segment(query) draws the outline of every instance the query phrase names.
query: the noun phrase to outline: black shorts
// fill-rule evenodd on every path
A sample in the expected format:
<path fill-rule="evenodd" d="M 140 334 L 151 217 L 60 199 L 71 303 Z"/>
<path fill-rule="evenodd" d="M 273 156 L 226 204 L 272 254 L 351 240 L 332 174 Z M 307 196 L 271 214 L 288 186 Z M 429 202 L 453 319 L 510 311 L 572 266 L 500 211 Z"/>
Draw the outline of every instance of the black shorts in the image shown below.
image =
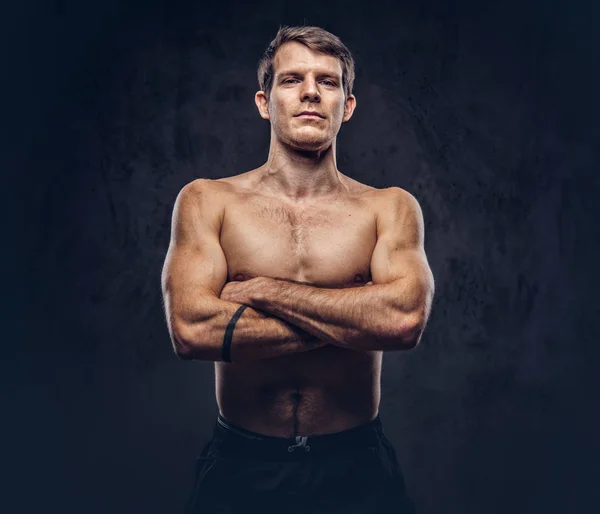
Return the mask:
<path fill-rule="evenodd" d="M 212 440 L 207 444 L 197 462 L 194 492 L 188 506 L 188 513 L 219 514 L 251 514 L 256 513 L 301 514 L 381 514 L 385 513 L 411 514 L 415 512 L 413 503 L 406 494 L 404 481 L 393 447 L 383 433 L 379 415 L 373 420 L 361 426 L 337 433 L 288 439 L 261 435 L 236 426 L 219 415 L 216 422 Z"/>

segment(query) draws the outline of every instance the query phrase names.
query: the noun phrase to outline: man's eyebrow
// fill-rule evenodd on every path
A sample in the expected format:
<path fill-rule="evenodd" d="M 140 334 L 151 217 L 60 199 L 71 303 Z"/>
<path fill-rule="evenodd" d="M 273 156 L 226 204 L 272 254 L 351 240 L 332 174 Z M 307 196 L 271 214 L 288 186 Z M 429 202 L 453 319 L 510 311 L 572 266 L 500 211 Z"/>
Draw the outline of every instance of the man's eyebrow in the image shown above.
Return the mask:
<path fill-rule="evenodd" d="M 303 72 L 296 70 L 284 70 L 276 73 L 276 77 L 279 78 L 287 76 L 298 76 L 303 75 Z M 342 78 L 336 73 L 324 71 L 316 74 L 318 78 L 331 78 L 339 81 Z"/>

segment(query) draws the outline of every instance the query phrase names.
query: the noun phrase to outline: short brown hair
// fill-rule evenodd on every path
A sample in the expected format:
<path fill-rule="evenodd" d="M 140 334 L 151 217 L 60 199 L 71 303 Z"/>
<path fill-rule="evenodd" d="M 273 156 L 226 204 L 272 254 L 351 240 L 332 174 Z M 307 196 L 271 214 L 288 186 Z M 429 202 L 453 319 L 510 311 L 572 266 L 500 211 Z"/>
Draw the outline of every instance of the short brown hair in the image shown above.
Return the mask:
<path fill-rule="evenodd" d="M 294 27 L 282 26 L 260 60 L 258 66 L 258 79 L 260 90 L 264 91 L 268 98 L 272 88 L 274 76 L 273 62 L 277 51 L 284 43 L 295 41 L 303 44 L 312 50 L 335 56 L 340 60 L 342 69 L 342 83 L 346 97 L 352 93 L 355 79 L 354 60 L 349 50 L 338 37 L 321 28 L 313 26 L 298 26 Z"/>

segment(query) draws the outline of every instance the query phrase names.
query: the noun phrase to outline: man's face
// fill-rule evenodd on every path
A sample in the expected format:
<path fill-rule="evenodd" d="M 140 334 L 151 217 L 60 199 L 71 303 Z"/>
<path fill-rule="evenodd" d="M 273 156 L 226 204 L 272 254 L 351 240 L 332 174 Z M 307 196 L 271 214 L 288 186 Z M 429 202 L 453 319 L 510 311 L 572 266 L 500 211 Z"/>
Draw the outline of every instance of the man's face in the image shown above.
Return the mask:
<path fill-rule="evenodd" d="M 311 50 L 303 44 L 295 42 L 288 42 L 280 47 L 274 58 L 274 79 L 268 103 L 263 92 L 257 92 L 256 101 L 262 117 L 271 121 L 272 128 L 279 140 L 295 148 L 305 150 L 317 150 L 327 148 L 334 139 L 339 131 L 341 124 L 351 118 L 355 105 L 355 98 L 351 94 L 346 100 L 342 83 L 342 68 L 339 58 Z M 306 111 L 316 112 L 318 116 L 301 115 Z"/>

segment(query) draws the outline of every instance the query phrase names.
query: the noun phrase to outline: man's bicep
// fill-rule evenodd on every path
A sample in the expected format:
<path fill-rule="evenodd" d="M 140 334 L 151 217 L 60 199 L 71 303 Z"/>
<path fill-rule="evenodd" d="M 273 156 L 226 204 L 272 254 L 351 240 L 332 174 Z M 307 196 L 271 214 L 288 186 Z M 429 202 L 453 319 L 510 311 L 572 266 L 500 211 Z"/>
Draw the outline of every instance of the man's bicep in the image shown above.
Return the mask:
<path fill-rule="evenodd" d="M 378 218 L 378 238 L 371 262 L 371 273 L 374 284 L 389 284 L 393 294 L 390 298 L 398 311 L 410 318 L 403 318 L 402 322 L 411 324 L 421 332 L 427 321 L 431 307 L 435 287 L 432 273 L 424 251 L 424 226 L 422 214 L 419 204 L 410 194 L 398 188 L 391 188 L 390 196 L 386 199 L 390 200 L 380 212 Z"/>
<path fill-rule="evenodd" d="M 197 181 L 184 187 L 177 197 L 173 212 L 172 231 L 171 240 L 162 273 L 162 288 L 166 306 L 170 314 L 189 320 L 197 318 L 200 313 L 203 298 L 218 297 L 227 278 L 227 262 L 219 240 L 219 235 L 222 217 L 221 204 L 215 198 L 214 191 L 209 190 L 209 185 Z"/>
<path fill-rule="evenodd" d="M 427 263 L 423 247 L 424 239 L 424 226 L 422 214 L 419 204 L 414 197 L 402 189 L 396 187 L 388 189 L 377 218 L 377 242 L 371 260 L 371 274 L 375 284 L 387 283 L 397 279 L 402 278 L 414 268 L 420 268 Z"/>

